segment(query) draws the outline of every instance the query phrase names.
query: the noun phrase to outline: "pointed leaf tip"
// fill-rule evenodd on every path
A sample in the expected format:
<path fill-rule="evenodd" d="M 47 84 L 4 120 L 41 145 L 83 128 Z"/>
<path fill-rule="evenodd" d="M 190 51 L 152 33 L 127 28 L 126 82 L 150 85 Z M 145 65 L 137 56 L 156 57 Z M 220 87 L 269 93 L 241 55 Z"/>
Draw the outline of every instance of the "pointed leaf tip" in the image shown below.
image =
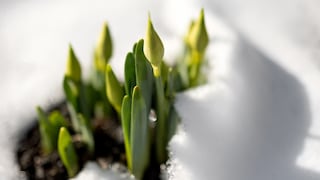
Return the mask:
<path fill-rule="evenodd" d="M 209 42 L 209 39 L 205 23 L 204 9 L 201 9 L 200 14 L 197 20 L 192 24 L 188 34 L 187 37 L 187 42 L 191 48 L 203 53 L 205 50 Z"/>
<path fill-rule="evenodd" d="M 113 48 L 112 44 L 112 40 L 108 24 L 105 22 L 104 22 L 97 44 L 95 52 L 95 68 L 100 70 L 103 71 L 105 71 L 104 70 L 106 63 L 108 63 L 112 55 Z"/>
<path fill-rule="evenodd" d="M 164 47 L 162 42 L 159 36 L 155 30 L 154 28 L 149 13 L 148 18 L 147 29 L 146 31 L 144 49 L 144 53 L 149 61 L 151 62 L 152 66 L 159 68 L 160 68 L 161 64 L 164 54 Z"/>
<path fill-rule="evenodd" d="M 63 163 L 67 170 L 69 177 L 74 177 L 78 171 L 79 169 L 78 162 L 78 158 L 70 135 L 68 131 L 65 127 L 61 127 L 59 132 L 58 145 L 58 149 L 59 155 Z"/>
<path fill-rule="evenodd" d="M 121 112 L 122 99 L 124 95 L 124 91 L 120 83 L 116 77 L 109 63 L 106 66 L 106 91 L 107 97 L 110 102 L 115 109 L 118 113 L 119 115 Z"/>
<path fill-rule="evenodd" d="M 67 63 L 66 76 L 70 78 L 74 81 L 76 82 L 80 82 L 81 80 L 81 67 L 79 62 L 77 58 L 71 45 L 69 45 L 69 49 Z"/>

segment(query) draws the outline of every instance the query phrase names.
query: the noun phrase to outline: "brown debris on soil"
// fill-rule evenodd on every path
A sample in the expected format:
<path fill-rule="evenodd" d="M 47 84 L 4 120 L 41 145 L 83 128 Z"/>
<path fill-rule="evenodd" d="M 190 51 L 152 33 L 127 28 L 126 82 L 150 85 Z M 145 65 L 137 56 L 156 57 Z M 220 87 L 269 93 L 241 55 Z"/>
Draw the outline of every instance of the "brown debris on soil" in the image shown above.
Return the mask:
<path fill-rule="evenodd" d="M 17 158 L 20 169 L 22 171 L 26 174 L 27 179 L 32 180 L 64 180 L 68 179 L 67 172 L 62 163 L 57 152 L 56 151 L 48 155 L 44 155 L 41 151 L 40 142 L 40 136 L 38 123 L 36 123 L 29 130 L 19 143 L 17 154 Z M 107 169 L 111 165 L 115 163 L 119 163 L 126 166 L 126 159 L 121 127 L 119 121 L 115 119 L 109 119 L 99 120 L 95 119 L 93 125 L 94 130 L 95 150 L 94 155 L 90 157 L 84 145 L 78 140 L 77 135 L 71 132 L 76 150 L 79 157 L 79 164 L 82 169 L 87 160 L 96 161 L 103 169 Z M 148 180 L 158 180 L 160 173 L 160 165 L 153 159 L 151 159 L 151 165 L 147 170 L 143 179 Z M 68 118 L 67 108 L 65 103 L 64 102 L 51 110 L 51 111 L 59 109 L 64 116 Z"/>

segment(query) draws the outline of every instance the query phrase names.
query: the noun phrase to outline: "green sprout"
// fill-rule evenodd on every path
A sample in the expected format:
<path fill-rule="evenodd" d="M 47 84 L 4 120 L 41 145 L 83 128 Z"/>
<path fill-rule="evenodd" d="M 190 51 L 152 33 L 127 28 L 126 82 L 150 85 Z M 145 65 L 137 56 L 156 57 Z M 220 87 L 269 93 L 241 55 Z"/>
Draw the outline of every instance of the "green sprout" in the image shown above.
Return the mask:
<path fill-rule="evenodd" d="M 138 180 L 143 178 L 143 174 L 147 167 L 150 160 L 150 136 L 149 119 L 148 117 L 149 113 L 145 101 L 143 97 L 142 92 L 138 86 L 136 86 L 133 91 L 132 103 L 131 108 L 131 123 L 130 127 L 131 127 L 130 133 L 131 149 L 131 160 L 132 172 Z"/>
<path fill-rule="evenodd" d="M 95 148 L 93 135 L 92 130 L 90 124 L 86 118 L 81 114 L 78 114 L 78 118 L 80 121 L 81 126 L 80 126 L 82 138 L 84 143 L 87 145 L 89 153 L 90 154 L 92 155 L 94 152 L 94 148 Z"/>
<path fill-rule="evenodd" d="M 136 85 L 139 86 L 142 92 L 142 95 L 145 101 L 147 109 L 150 110 L 151 108 L 153 90 L 154 86 L 154 82 L 152 66 L 146 58 L 143 51 L 144 42 L 141 38 L 136 45 L 135 54 L 135 63 L 136 81 Z"/>
<path fill-rule="evenodd" d="M 122 105 L 121 116 L 121 120 L 124 138 L 124 142 L 125 146 L 126 155 L 128 167 L 131 171 L 132 169 L 132 160 L 131 139 L 131 109 L 132 101 L 130 96 L 129 95 L 125 95 L 123 99 Z"/>
<path fill-rule="evenodd" d="M 57 149 L 57 143 L 59 130 L 62 126 L 63 127 L 67 126 L 66 120 L 64 118 L 61 114 L 60 112 L 56 111 L 51 112 L 48 118 L 40 107 L 37 107 L 37 111 L 38 115 L 40 132 L 41 138 L 41 143 L 42 149 L 45 154 L 48 154 L 52 152 Z"/>
<path fill-rule="evenodd" d="M 104 71 L 104 69 L 105 67 L 112 55 L 112 39 L 111 37 L 109 28 L 107 23 L 104 23 L 103 26 L 98 42 L 95 52 L 94 67 L 99 71 Z"/>
<path fill-rule="evenodd" d="M 209 39 L 205 24 L 204 14 L 204 10 L 202 9 L 200 13 L 200 15 L 197 21 L 195 21 L 192 23 L 191 24 L 189 32 L 187 36 L 187 42 L 190 47 L 194 50 L 200 53 L 204 53 L 209 42 Z"/>
<path fill-rule="evenodd" d="M 75 150 L 71 137 L 68 131 L 65 127 L 61 127 L 63 128 L 60 128 L 58 142 L 58 151 L 61 159 L 63 163 L 67 170 L 69 177 L 74 177 L 77 173 L 79 169 L 78 162 L 78 157 Z"/>
<path fill-rule="evenodd" d="M 129 52 L 126 57 L 125 62 L 124 72 L 125 74 L 125 89 L 127 95 L 132 96 L 133 88 L 135 87 L 136 83 L 136 77 L 135 58 L 133 53 L 131 52 Z"/>
<path fill-rule="evenodd" d="M 206 27 L 205 23 L 204 10 L 202 9 L 199 16 L 197 20 L 191 22 L 188 32 L 185 38 L 186 49 L 185 56 L 184 60 L 179 63 L 178 67 L 183 85 L 184 85 L 184 89 L 197 86 L 202 84 L 206 81 L 203 74 L 201 74 L 201 68 L 204 63 L 204 59 L 205 51 L 207 47 L 209 42 L 209 38 Z"/>
<path fill-rule="evenodd" d="M 121 123 L 123 135 L 123 141 L 128 169 L 138 180 L 143 179 L 150 163 L 165 164 L 169 157 L 167 147 L 170 140 L 175 133 L 180 120 L 179 115 L 174 106 L 176 93 L 186 89 L 200 85 L 205 82 L 205 77 L 202 71 L 205 59 L 205 52 L 209 42 L 208 34 L 205 26 L 204 11 L 201 10 L 199 18 L 191 23 L 189 30 L 185 38 L 185 51 L 182 58 L 173 66 L 168 65 L 163 59 L 165 51 L 164 45 L 153 24 L 149 14 L 145 37 L 134 44 L 132 51 L 127 53 L 124 65 L 124 82 L 119 81 L 109 63 L 113 49 L 111 36 L 108 24 L 104 24 L 96 47 L 94 51 L 93 67 L 89 82 L 82 80 L 81 66 L 70 44 L 63 86 L 69 115 L 67 119 L 72 123 L 69 127 L 65 118 L 58 112 L 53 112 L 47 117 L 41 108 L 37 108 L 41 138 L 41 145 L 44 153 L 49 154 L 57 149 L 63 163 L 67 170 L 69 177 L 74 177 L 79 170 L 78 157 L 69 130 L 75 136 L 80 137 L 80 143 L 86 145 L 87 155 L 94 158 L 97 146 L 94 138 L 96 125 L 95 120 L 109 121 L 109 117 L 118 118 Z M 154 123 L 150 119 L 155 119 Z"/>
<path fill-rule="evenodd" d="M 112 108 L 105 93 L 106 91 L 105 69 L 112 55 L 113 48 L 111 35 L 109 27 L 107 23 L 104 23 L 98 41 L 96 48 L 94 52 L 94 64 L 93 69 L 91 75 L 91 82 L 90 82 L 94 92 L 91 96 L 91 99 L 93 99 L 93 107 L 95 114 L 95 116 L 101 119 L 108 115 L 112 113 Z"/>
<path fill-rule="evenodd" d="M 144 51 L 145 55 L 150 62 L 151 62 L 155 75 L 156 76 L 160 76 L 161 70 L 161 66 L 164 53 L 164 49 L 163 44 L 158 34 L 157 33 L 154 28 L 149 14 L 148 22 L 145 39 Z"/>
<path fill-rule="evenodd" d="M 165 76 L 165 74 L 161 74 L 161 66 L 163 63 L 164 48 L 161 40 L 154 28 L 151 21 L 150 16 L 149 16 L 146 34 L 145 40 L 144 51 L 148 59 L 151 63 L 153 68 L 155 85 L 155 89 L 156 99 L 155 97 L 156 105 L 157 118 L 156 141 L 156 150 L 157 158 L 160 163 L 164 163 L 167 158 L 167 149 L 166 151 L 167 143 L 167 129 L 168 123 L 167 121 L 169 112 L 168 108 L 170 105 L 165 96 L 163 81 L 163 77 L 161 75 Z"/>
<path fill-rule="evenodd" d="M 110 65 L 108 64 L 107 63 L 106 70 L 106 93 L 109 101 L 115 109 L 120 116 L 121 112 L 121 109 L 122 99 L 124 95 L 124 91 L 120 83 L 116 77 Z"/>
<path fill-rule="evenodd" d="M 81 67 L 79 62 L 75 54 L 71 45 L 69 45 L 69 52 L 67 62 L 67 67 L 65 76 L 69 78 L 73 81 L 77 83 L 79 83 L 81 80 Z"/>
<path fill-rule="evenodd" d="M 77 117 L 77 112 L 79 112 L 80 111 L 79 104 L 80 91 L 79 86 L 75 85 L 77 84 L 69 78 L 65 76 L 63 83 L 64 91 L 66 96 L 67 102 L 67 106 L 71 117 L 71 121 L 73 126 L 76 131 L 80 131 L 80 123 Z"/>

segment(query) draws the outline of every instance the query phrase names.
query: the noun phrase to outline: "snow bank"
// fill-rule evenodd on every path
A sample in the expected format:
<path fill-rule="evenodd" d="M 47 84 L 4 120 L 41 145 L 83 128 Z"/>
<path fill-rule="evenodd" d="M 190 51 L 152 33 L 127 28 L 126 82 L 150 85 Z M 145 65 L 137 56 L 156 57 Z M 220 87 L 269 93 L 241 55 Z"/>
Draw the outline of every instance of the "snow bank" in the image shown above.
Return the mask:
<path fill-rule="evenodd" d="M 230 56 L 225 58 L 215 58 L 214 75 L 210 84 L 179 95 L 176 107 L 182 116 L 183 122 L 180 132 L 173 138 L 170 148 L 172 152 L 171 179 L 206 179 L 229 180 L 281 180 L 285 179 L 296 180 L 311 180 L 320 178 L 320 142 L 319 138 L 320 128 L 319 108 L 320 96 L 318 92 L 320 77 L 316 52 L 312 37 L 316 40 L 319 36 L 304 36 L 301 30 L 306 28 L 304 32 L 312 29 L 318 33 L 320 29 L 313 29 L 317 15 L 312 16 L 312 19 L 306 19 L 303 13 L 296 13 L 295 8 L 311 3 L 276 1 L 270 1 L 262 3 L 247 1 L 238 4 L 234 1 L 209 1 L 205 3 L 213 9 L 243 35 L 232 38 L 224 37 L 229 42 L 225 44 L 231 48 Z M 211 52 L 219 54 L 219 50 L 214 49 L 215 44 L 223 44 L 223 42 L 214 42 Z M 219 72 L 222 68 L 226 70 L 223 74 Z M 289 7 L 277 6 L 282 3 Z M 296 15 L 300 18 L 295 19 Z"/>

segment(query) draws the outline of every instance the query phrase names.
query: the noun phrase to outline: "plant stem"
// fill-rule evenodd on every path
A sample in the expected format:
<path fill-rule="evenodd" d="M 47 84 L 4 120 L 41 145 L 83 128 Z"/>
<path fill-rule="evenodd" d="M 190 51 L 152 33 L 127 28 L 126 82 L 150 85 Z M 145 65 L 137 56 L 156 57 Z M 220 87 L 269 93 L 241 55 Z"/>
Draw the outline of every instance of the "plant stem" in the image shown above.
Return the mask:
<path fill-rule="evenodd" d="M 167 149 L 166 151 L 167 145 L 167 133 L 168 121 L 167 123 L 169 108 L 168 110 L 169 105 L 168 102 L 165 97 L 164 92 L 163 83 L 160 75 L 155 77 L 156 93 L 156 101 L 157 119 L 156 140 L 156 149 L 157 159 L 159 163 L 164 163 L 167 159 Z"/>

